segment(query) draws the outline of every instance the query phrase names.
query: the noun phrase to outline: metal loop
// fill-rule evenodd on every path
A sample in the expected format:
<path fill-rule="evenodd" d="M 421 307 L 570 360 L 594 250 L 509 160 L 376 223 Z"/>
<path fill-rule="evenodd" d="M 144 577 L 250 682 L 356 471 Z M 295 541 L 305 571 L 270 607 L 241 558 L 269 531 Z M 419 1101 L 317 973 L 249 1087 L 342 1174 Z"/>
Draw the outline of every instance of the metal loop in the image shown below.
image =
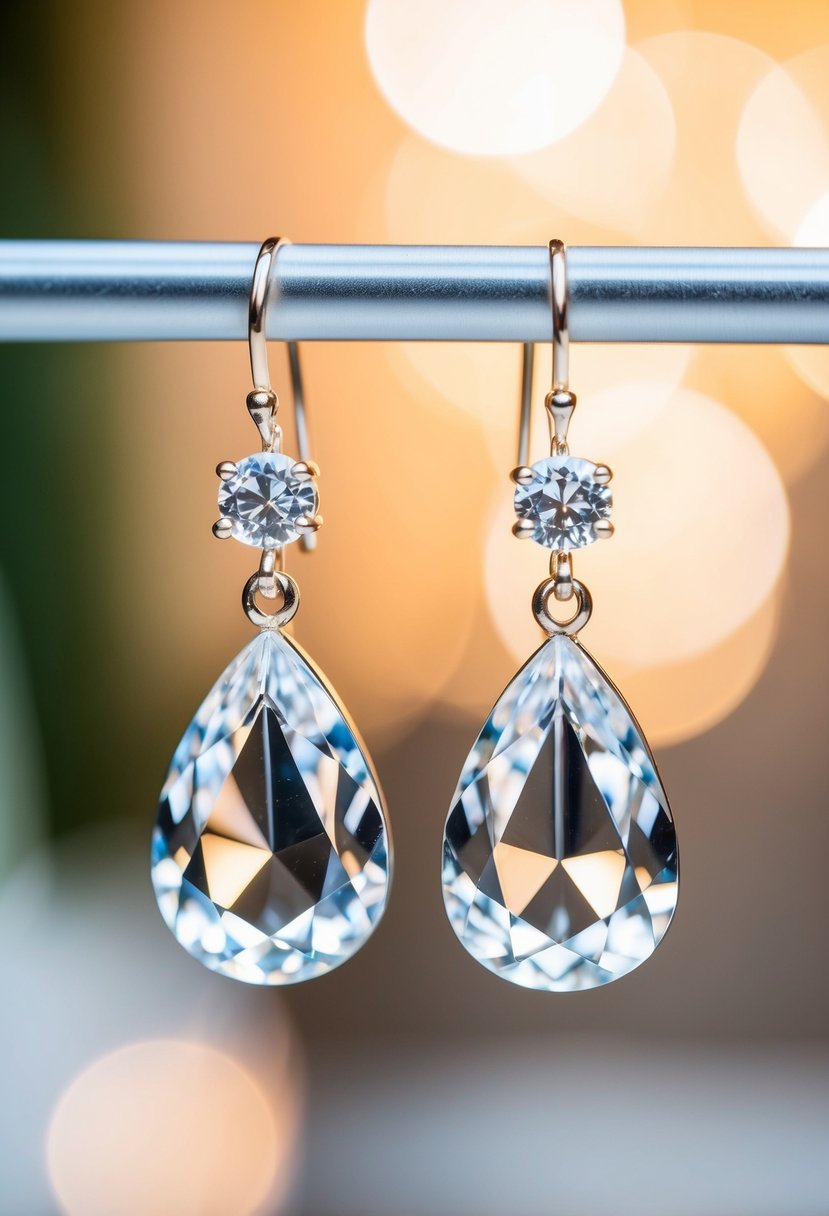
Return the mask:
<path fill-rule="evenodd" d="M 555 597 L 557 584 L 553 577 L 541 583 L 536 589 L 532 601 L 533 612 L 539 625 L 550 635 L 565 634 L 573 637 L 587 624 L 592 613 L 592 598 L 586 586 L 578 580 L 572 579 L 573 596 L 576 600 L 576 608 L 572 617 L 565 621 L 558 621 L 550 613 L 547 606 L 551 596 Z"/>
<path fill-rule="evenodd" d="M 264 613 L 257 607 L 255 597 L 260 588 L 261 575 L 258 570 L 247 580 L 242 593 L 242 603 L 243 609 L 251 623 L 261 628 L 279 628 L 289 623 L 297 612 L 300 601 L 300 593 L 296 581 L 284 571 L 276 570 L 273 575 L 274 580 L 283 597 L 283 605 L 273 613 Z"/>

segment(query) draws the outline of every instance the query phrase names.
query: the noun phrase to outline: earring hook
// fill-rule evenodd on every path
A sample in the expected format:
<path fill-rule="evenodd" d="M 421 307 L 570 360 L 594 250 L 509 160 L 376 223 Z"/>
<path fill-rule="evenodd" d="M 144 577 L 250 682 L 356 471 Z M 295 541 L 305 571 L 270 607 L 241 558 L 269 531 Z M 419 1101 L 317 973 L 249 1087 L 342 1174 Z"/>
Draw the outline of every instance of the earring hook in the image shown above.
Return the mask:
<path fill-rule="evenodd" d="M 267 310 L 272 290 L 272 277 L 280 248 L 291 243 L 286 237 L 268 237 L 261 246 L 255 262 L 251 284 L 248 315 L 248 338 L 253 390 L 248 396 L 248 409 L 261 434 L 265 450 L 278 450 L 281 434 L 276 418 L 278 400 L 272 388 L 269 368 L 266 317 Z M 298 343 L 289 340 L 287 343 L 299 460 L 312 465 L 306 406 Z M 300 538 L 300 547 L 307 552 L 315 548 L 315 536 L 306 534 Z"/>
<path fill-rule="evenodd" d="M 567 390 L 569 383 L 569 298 L 566 259 L 566 247 L 562 241 L 554 239 L 549 242 L 551 277 L 552 331 L 552 391 Z"/>
<path fill-rule="evenodd" d="M 544 397 L 551 423 L 551 443 L 553 450 L 561 453 L 566 452 L 567 429 L 575 406 L 575 396 L 569 392 L 569 297 L 566 260 L 566 246 L 561 240 L 551 239 L 548 246 L 550 261 L 550 289 L 552 332 L 552 372 L 551 391 Z M 518 466 L 528 465 L 534 360 L 534 343 L 523 343 L 522 355 L 521 401 L 518 442 Z"/>

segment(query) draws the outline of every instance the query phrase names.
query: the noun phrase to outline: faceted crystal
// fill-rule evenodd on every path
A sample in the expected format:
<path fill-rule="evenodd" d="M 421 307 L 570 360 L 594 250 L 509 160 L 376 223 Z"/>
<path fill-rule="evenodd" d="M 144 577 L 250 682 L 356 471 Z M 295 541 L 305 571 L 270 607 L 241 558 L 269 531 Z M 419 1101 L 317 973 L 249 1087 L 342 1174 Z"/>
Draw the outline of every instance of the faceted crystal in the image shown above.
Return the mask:
<path fill-rule="evenodd" d="M 389 838 L 379 789 L 360 741 L 329 689 L 297 646 L 278 630 L 264 630 L 233 660 L 202 704 L 176 750 L 162 793 L 152 847 L 152 879 L 162 916 L 182 945 L 206 966 L 232 978 L 260 984 L 288 984 L 321 975 L 348 959 L 366 940 L 384 911 L 390 882 Z"/>
<path fill-rule="evenodd" d="M 318 508 L 318 493 L 313 480 L 296 478 L 291 471 L 296 462 L 289 456 L 276 452 L 261 452 L 238 461 L 235 474 L 220 484 L 218 499 L 221 516 L 231 521 L 233 537 L 247 544 L 262 548 L 274 548 L 298 539 L 297 521 L 305 517 L 313 518 Z"/>
<path fill-rule="evenodd" d="M 530 537 L 541 545 L 557 551 L 570 550 L 586 546 L 596 541 L 595 524 L 610 517 L 613 498 L 609 489 L 595 480 L 596 465 L 584 459 L 556 455 L 534 463 L 531 467 L 536 477 L 529 484 L 517 486 L 514 497 L 515 512 L 520 519 L 530 521 L 535 527 Z"/>
<path fill-rule="evenodd" d="M 562 991 L 594 987 L 619 978 L 647 960 L 665 934 L 676 906 L 678 883 L 676 835 L 668 803 L 646 741 L 621 696 L 582 647 L 566 635 L 554 635 L 532 657 L 500 697 L 465 763 L 444 833 L 443 895 L 452 927 L 467 950 L 488 969 L 517 984 L 541 990 Z"/>

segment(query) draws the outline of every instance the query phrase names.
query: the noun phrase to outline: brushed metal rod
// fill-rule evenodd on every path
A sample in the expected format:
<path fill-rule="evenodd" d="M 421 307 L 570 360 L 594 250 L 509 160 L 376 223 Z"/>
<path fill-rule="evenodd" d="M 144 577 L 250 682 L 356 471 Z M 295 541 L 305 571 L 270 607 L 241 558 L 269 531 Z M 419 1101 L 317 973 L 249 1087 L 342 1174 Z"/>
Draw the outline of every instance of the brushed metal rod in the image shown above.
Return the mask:
<path fill-rule="evenodd" d="M 295 245 L 280 250 L 268 320 L 270 336 L 285 340 L 407 340 L 549 342 L 550 337 L 550 267 L 547 247 Z M 0 341 L 243 340 L 246 336 L 248 292 L 259 243 L 76 241 L 0 241 Z M 572 247 L 568 251 L 571 340 L 580 342 L 829 343 L 829 249 Z"/>

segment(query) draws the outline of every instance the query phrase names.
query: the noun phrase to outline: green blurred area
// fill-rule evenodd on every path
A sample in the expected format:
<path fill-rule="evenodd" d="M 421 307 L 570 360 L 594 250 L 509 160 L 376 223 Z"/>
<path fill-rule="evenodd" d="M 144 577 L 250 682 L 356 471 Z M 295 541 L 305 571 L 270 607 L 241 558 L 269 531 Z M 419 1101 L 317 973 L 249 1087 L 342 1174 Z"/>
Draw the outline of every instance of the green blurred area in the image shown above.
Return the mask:
<path fill-rule="evenodd" d="M 3 423 L 3 526 L 0 530 L 0 568 L 10 596 L 11 631 L 1 644 L 14 645 L 15 627 L 22 646 L 22 666 L 30 677 L 45 763 L 49 827 L 54 832 L 112 814 L 112 796 L 123 799 L 130 786 L 112 743 L 122 691 L 111 688 L 101 674 L 107 670 L 107 594 L 117 538 L 112 535 L 108 505 L 119 475 L 112 459 L 112 417 L 104 407 L 113 377 L 113 351 L 103 346 L 0 345 L 0 393 Z M 4 185 L 0 195 L 0 233 L 5 238 L 58 238 L 96 235 L 112 229 L 114 211 L 107 195 L 89 191 L 72 174 L 73 144 L 78 135 L 61 97 L 61 62 L 66 53 L 66 9 L 59 4 L 13 3 L 4 6 L 0 44 L 0 161 Z"/>

